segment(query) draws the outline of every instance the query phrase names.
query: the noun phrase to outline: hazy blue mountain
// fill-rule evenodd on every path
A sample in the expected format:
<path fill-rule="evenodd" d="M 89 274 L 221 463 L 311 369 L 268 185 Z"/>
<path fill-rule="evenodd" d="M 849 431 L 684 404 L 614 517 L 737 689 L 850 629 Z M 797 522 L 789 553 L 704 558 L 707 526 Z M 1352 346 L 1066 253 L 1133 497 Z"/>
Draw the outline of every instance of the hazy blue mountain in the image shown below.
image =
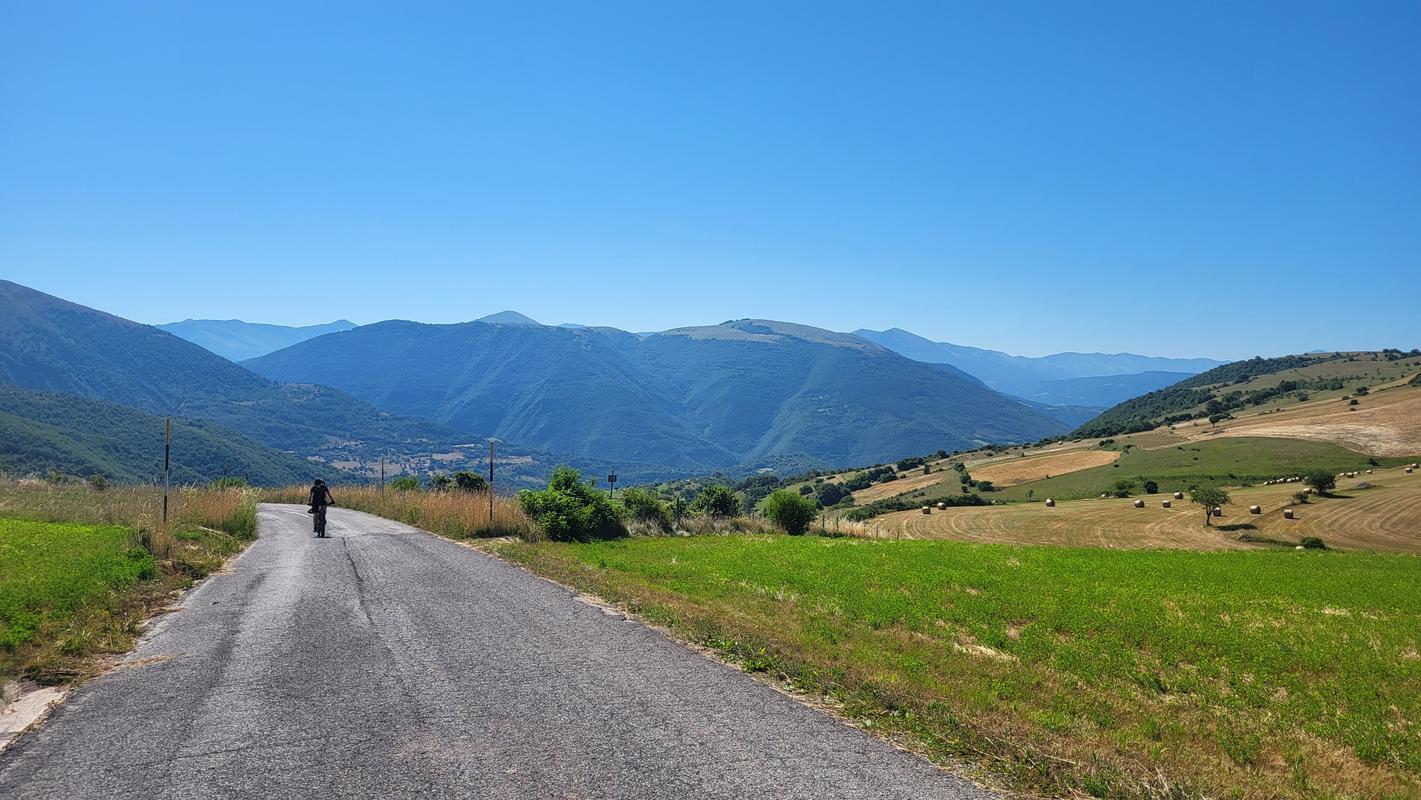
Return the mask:
<path fill-rule="evenodd" d="M 234 362 L 256 357 L 320 335 L 348 330 L 357 326 L 344 319 L 326 324 L 298 327 L 246 322 L 241 320 L 207 320 L 190 319 L 182 321 L 154 326 L 173 334 Z"/>
<path fill-rule="evenodd" d="M 74 304 L 7 281 L 0 281 L 0 383 L 117 403 L 152 414 L 207 420 L 273 448 L 367 475 L 376 471 L 381 455 L 388 458 L 391 470 L 457 469 L 465 466 L 480 468 L 485 451 L 479 436 L 420 419 L 398 416 L 325 386 L 278 384 L 165 331 Z M 524 484 L 534 483 L 550 468 L 549 457 L 512 445 L 505 447 L 507 475 Z M 321 340 L 340 340 L 356 330 L 324 336 Z"/>
<path fill-rule="evenodd" d="M 1119 396 L 1135 384 L 1143 387 L 1136 395 L 1161 387 L 1157 383 L 1171 373 L 1180 375 L 1175 380 L 1213 368 L 1225 362 L 1205 358 L 1185 359 L 1145 356 L 1128 353 L 1113 354 L 1064 352 L 1041 357 L 1016 356 L 998 351 L 933 341 L 895 327 L 886 331 L 858 330 L 855 335 L 871 340 L 914 360 L 954 366 L 980 379 L 988 386 L 999 391 L 1049 405 L 1074 405 L 1107 407 L 1135 395 Z M 1055 383 L 1077 379 L 1133 375 L 1154 374 L 1149 378 L 1119 381 Z"/>
<path fill-rule="evenodd" d="M 490 324 L 536 326 L 541 326 L 539 322 L 518 312 L 510 310 L 505 310 L 481 318 L 477 321 Z"/>
<path fill-rule="evenodd" d="M 1056 404 L 1073 404 L 1097 409 L 1097 413 L 1124 401 L 1173 384 L 1191 377 L 1193 373 L 1151 371 L 1142 373 L 1073 378 L 1018 384 L 1015 394 L 1023 399 L 1039 402 L 1050 402 Z"/>
<path fill-rule="evenodd" d="M 160 479 L 164 453 L 164 418 L 118 404 L 64 394 L 42 393 L 10 385 L 0 385 L 0 471 L 16 475 L 46 472 L 52 468 L 68 475 L 87 477 L 98 473 L 113 482 L 150 482 Z M 304 482 L 311 477 L 313 464 L 297 456 L 280 452 L 209 422 L 179 418 L 173 421 L 172 480 L 178 483 L 206 482 L 225 475 L 241 477 L 256 485 L 278 485 Z"/>
<path fill-rule="evenodd" d="M 459 429 L 484 430 L 542 449 L 625 464 L 661 464 L 680 471 L 745 468 L 758 465 L 862 463 L 940 448 L 957 449 L 988 441 L 1035 439 L 1065 431 L 1066 426 L 962 376 L 903 357 L 858 337 L 785 323 L 745 319 L 721 325 L 680 329 L 642 336 L 614 329 L 465 323 L 445 326 L 393 321 L 364 326 L 345 334 L 312 339 L 246 363 L 255 371 L 279 381 L 305 381 L 334 386 L 381 407 L 433 419 Z"/>

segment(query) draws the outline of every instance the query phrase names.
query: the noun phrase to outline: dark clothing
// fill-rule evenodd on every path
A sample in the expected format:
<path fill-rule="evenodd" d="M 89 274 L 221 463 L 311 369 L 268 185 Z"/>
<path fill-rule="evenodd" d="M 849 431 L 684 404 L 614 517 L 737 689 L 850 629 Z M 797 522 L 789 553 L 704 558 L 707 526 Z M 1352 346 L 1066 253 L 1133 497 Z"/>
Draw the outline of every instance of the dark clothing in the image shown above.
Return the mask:
<path fill-rule="evenodd" d="M 308 503 L 313 509 L 334 504 L 334 500 L 328 487 L 324 485 L 312 487 L 308 495 Z"/>

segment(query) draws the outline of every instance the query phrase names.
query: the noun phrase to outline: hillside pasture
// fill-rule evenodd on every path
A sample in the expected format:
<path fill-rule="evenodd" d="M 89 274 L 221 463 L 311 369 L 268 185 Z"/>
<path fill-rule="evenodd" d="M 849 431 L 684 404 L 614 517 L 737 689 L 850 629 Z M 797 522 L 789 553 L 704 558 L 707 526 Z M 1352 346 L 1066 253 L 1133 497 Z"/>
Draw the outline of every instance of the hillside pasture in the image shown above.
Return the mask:
<path fill-rule="evenodd" d="M 1339 399 L 1309 403 L 1276 413 L 1230 420 L 1220 425 L 1221 433 L 1210 433 L 1205 429 L 1189 434 L 1193 439 L 1217 436 L 1275 437 L 1335 443 L 1367 454 L 1393 456 L 1421 455 L 1421 388 L 1404 387 L 1374 392 L 1359 399 L 1359 405 L 1354 407 Z"/>
<path fill-rule="evenodd" d="M 917 511 L 886 514 L 868 522 L 869 535 L 880 538 L 935 539 L 1027 545 L 1085 546 L 1111 548 L 1173 548 L 1199 550 L 1226 550 L 1269 546 L 1265 539 L 1291 545 L 1306 536 L 1319 537 L 1332 548 L 1421 554 L 1421 472 L 1408 474 L 1398 467 L 1340 480 L 1335 497 L 1315 497 L 1305 504 L 1294 504 L 1292 496 L 1302 485 L 1294 483 L 1231 489 L 1232 502 L 1205 527 L 1202 509 L 1186 500 L 1173 500 L 1169 494 L 1145 495 L 1145 508 L 1133 508 L 1134 499 L 1110 498 L 1062 502 L 1052 509 L 1037 501 L 1000 506 L 948 508 L 925 515 Z M 1283 519 L 1283 508 L 1294 508 L 1297 519 Z M 1263 514 L 1249 514 L 1249 505 L 1261 505 Z M 1362 482 L 1372 483 L 1372 489 L 1355 489 Z M 1171 499 L 1173 508 L 1162 508 L 1164 499 Z"/>
<path fill-rule="evenodd" d="M 980 481 L 987 480 L 999 487 L 1006 487 L 1109 464 L 1120 458 L 1121 452 L 1112 450 L 1082 448 L 1037 456 L 1020 457 L 998 461 L 971 471 L 972 477 Z"/>

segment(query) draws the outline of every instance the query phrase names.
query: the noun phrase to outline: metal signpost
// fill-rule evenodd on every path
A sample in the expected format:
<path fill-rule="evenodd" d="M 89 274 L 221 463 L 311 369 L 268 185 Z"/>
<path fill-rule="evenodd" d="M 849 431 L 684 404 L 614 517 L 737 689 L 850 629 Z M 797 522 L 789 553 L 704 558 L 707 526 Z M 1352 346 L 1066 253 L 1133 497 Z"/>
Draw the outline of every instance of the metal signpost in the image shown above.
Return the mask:
<path fill-rule="evenodd" d="M 617 476 L 615 472 L 609 474 L 607 479 L 609 484 L 609 497 L 614 496 L 615 484 L 617 480 Z"/>

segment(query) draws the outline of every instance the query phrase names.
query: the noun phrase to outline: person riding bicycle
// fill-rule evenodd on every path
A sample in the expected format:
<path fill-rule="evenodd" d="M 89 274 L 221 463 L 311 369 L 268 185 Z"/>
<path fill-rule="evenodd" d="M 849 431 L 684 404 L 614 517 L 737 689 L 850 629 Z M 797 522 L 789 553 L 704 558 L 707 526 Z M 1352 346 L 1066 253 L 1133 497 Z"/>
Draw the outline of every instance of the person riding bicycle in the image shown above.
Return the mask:
<path fill-rule="evenodd" d="M 309 511 L 313 516 L 313 528 L 318 537 L 325 538 L 325 524 L 326 506 L 336 504 L 329 488 L 322 479 L 316 479 L 308 494 Z"/>

